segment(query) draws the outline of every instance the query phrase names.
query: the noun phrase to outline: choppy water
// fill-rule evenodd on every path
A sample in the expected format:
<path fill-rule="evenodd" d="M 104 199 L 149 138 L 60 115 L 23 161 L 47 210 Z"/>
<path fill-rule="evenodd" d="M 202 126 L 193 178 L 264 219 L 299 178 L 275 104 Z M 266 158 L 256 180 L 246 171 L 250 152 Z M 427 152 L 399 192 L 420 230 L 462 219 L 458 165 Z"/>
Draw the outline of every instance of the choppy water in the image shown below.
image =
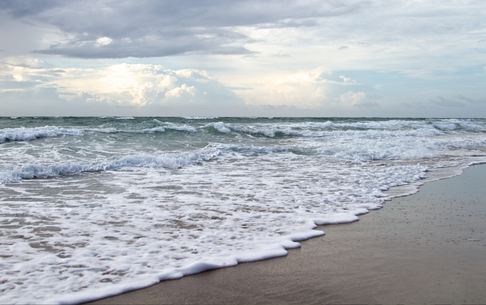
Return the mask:
<path fill-rule="evenodd" d="M 0 303 L 79 302 L 102 297 L 208 269 L 287 254 L 285 248 L 300 246 L 296 241 L 323 234 L 314 230 L 315 225 L 355 221 L 359 215 L 380 207 L 387 197 L 383 192 L 391 187 L 410 183 L 426 177 L 428 172 L 445 167 L 464 167 L 474 163 L 486 162 L 486 119 L 256 118 L 128 118 L 27 117 L 0 119 Z"/>

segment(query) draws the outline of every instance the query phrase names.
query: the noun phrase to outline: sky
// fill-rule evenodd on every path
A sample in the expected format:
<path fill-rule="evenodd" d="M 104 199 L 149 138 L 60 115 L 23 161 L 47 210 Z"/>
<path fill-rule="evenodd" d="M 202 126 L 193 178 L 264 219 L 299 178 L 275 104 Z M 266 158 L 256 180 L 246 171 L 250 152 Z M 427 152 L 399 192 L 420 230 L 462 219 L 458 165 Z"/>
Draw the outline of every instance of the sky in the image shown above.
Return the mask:
<path fill-rule="evenodd" d="M 0 116 L 269 116 L 350 117 L 486 117 L 486 0 L 327 0 L 273 1 L 251 0 L 230 1 L 214 0 L 136 0 L 60 1 L 0 0 Z"/>

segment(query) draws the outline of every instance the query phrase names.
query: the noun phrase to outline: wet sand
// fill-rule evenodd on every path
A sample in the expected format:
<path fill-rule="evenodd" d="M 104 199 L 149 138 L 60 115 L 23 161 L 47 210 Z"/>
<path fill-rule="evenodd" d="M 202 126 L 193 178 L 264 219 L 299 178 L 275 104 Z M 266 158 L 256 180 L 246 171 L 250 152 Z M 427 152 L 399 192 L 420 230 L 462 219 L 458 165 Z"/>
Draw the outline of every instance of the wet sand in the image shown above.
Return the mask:
<path fill-rule="evenodd" d="M 387 201 L 382 209 L 361 216 L 358 223 L 323 226 L 318 228 L 327 232 L 325 236 L 303 241 L 300 249 L 289 250 L 289 254 L 285 257 L 250 263 L 242 263 L 235 267 L 213 270 L 171 281 L 165 281 L 151 287 L 96 301 L 88 304 L 296 304 L 383 303 L 428 304 L 447 303 L 486 304 L 486 164 L 467 168 L 462 176 L 426 183 L 417 194 Z"/>

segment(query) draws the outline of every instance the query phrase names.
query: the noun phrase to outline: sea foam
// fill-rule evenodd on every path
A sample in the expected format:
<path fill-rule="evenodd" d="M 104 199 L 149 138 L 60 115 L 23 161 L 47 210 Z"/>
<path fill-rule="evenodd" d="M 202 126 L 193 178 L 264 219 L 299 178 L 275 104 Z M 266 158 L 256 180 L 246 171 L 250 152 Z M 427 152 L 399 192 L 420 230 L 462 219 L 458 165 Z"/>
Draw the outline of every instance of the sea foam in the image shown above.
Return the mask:
<path fill-rule="evenodd" d="M 112 160 L 108 160 L 103 162 L 87 164 L 82 162 L 71 162 L 49 165 L 31 164 L 1 169 L 0 167 L 0 184 L 16 182 L 26 179 L 55 177 L 61 175 L 78 174 L 84 172 L 92 172 L 116 170 L 129 167 L 134 167 L 177 168 L 197 164 L 211 159 L 217 156 L 220 152 L 216 150 L 208 150 L 196 153 L 168 154 L 157 155 L 142 154 L 126 156 Z"/>
<path fill-rule="evenodd" d="M 47 137 L 53 137 L 61 135 L 82 136 L 83 134 L 83 130 L 75 129 L 71 129 L 61 128 L 54 126 L 43 126 L 45 127 L 26 128 L 22 127 L 18 128 L 6 128 L 0 130 L 0 143 L 8 141 L 27 141 Z"/>

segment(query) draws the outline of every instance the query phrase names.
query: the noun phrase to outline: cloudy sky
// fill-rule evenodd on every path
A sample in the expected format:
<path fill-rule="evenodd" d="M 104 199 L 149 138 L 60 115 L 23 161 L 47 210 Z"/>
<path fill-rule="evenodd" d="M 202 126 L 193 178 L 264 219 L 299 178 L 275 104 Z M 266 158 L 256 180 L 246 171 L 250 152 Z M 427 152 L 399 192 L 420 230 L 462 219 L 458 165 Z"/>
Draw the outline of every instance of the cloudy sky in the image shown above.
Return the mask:
<path fill-rule="evenodd" d="M 47 115 L 213 116 L 375 116 L 416 117 L 486 117 L 486 0 L 361 0 L 279 1 L 245 0 L 234 1 L 212 0 L 143 0 L 59 1 L 0 0 L 0 116 Z"/>

